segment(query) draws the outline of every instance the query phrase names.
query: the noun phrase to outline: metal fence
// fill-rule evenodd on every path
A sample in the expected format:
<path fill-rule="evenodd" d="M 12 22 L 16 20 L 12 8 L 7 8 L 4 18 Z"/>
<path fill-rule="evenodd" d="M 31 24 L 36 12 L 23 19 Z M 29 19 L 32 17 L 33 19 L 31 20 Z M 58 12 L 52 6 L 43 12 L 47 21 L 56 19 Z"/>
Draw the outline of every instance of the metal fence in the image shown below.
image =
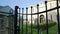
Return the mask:
<path fill-rule="evenodd" d="M 58 6 L 58 0 L 56 1 L 57 2 L 56 4 L 57 4 L 57 6 L 51 9 L 47 10 L 47 8 L 48 6 L 47 6 L 47 1 L 45 1 L 45 8 L 46 8 L 46 10 L 45 11 L 39 12 L 39 4 L 37 4 L 37 13 L 32 13 L 32 9 L 33 7 L 31 6 L 31 14 L 28 14 L 28 7 L 26 8 L 26 14 L 24 14 L 24 8 L 22 8 L 22 20 L 20 20 L 21 17 L 20 16 L 21 15 L 20 11 L 21 12 L 20 10 L 21 10 L 21 8 L 18 7 L 18 6 L 15 6 L 15 23 L 14 26 L 15 26 L 14 34 L 17 34 L 18 33 L 18 34 L 33 34 L 33 30 L 32 27 L 33 27 L 33 24 L 32 24 L 32 15 L 37 15 L 38 19 L 37 19 L 37 34 L 40 34 L 39 32 L 41 31 L 39 31 L 39 22 L 38 21 L 39 20 L 39 14 L 41 14 L 41 13 L 46 13 L 46 34 L 48 34 L 48 12 L 53 11 L 53 10 L 57 10 L 57 21 L 58 21 L 58 34 L 60 34 L 60 26 L 59 27 L 60 23 L 59 23 L 59 8 L 60 8 L 60 6 Z M 27 21 L 28 18 L 28 15 L 31 15 L 31 29 L 30 28 L 31 32 L 30 33 L 28 33 L 28 25 L 29 25 Z M 23 20 L 23 15 L 26 15 L 26 25 L 25 25 L 26 29 L 25 28 L 26 32 L 24 33 L 24 24 L 23 24 L 24 20 Z M 18 18 L 17 17 L 19 17 L 19 23 L 18 23 Z M 19 9 L 19 13 L 18 13 L 18 9 Z M 17 27 L 17 23 L 19 27 Z M 21 23 L 21 21 L 23 22 Z M 20 14 L 18 15 L 18 14 Z M 22 26 L 22 27 L 21 26 Z M 20 28 L 21 27 L 21 28 Z"/>

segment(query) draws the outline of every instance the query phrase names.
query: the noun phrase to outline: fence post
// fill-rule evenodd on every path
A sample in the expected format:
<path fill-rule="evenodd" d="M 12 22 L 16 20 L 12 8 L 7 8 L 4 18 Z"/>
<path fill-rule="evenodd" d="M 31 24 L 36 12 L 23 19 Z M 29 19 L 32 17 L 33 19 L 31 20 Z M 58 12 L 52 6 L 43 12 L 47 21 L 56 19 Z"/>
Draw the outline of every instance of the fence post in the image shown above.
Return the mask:
<path fill-rule="evenodd" d="M 15 15 L 14 19 L 15 17 L 14 24 L 14 34 L 17 34 L 17 19 L 18 9 L 17 11 L 18 7 L 19 6 L 15 6 L 15 13 L 14 17 Z"/>
<path fill-rule="evenodd" d="M 32 9 L 33 7 L 31 5 L 31 34 L 32 34 Z"/>
<path fill-rule="evenodd" d="M 28 27 L 27 29 L 28 24 L 27 26 L 28 20 L 27 21 L 28 16 L 27 18 L 28 8 L 26 6 L 26 34 L 28 33 L 28 29 L 27 31 Z"/>
<path fill-rule="evenodd" d="M 20 34 L 20 7 L 19 10 L 19 29 L 18 32 L 19 30 L 18 34 Z"/>
<path fill-rule="evenodd" d="M 37 14 L 37 23 L 38 30 L 38 34 L 39 34 L 39 29 L 40 31 L 39 26 L 39 14 Z M 39 4 L 37 4 L 37 13 L 39 12 Z"/>
<path fill-rule="evenodd" d="M 22 34 L 24 33 L 23 30 L 23 14 L 24 8 L 22 8 Z"/>
<path fill-rule="evenodd" d="M 59 17 L 59 11 L 58 4 L 58 0 L 56 0 L 57 2 L 57 15 L 58 27 L 58 34 L 60 34 L 60 28 Z"/>
<path fill-rule="evenodd" d="M 45 5 L 46 11 L 46 30 L 47 34 L 48 34 L 48 19 L 47 8 L 47 1 L 45 1 Z"/>

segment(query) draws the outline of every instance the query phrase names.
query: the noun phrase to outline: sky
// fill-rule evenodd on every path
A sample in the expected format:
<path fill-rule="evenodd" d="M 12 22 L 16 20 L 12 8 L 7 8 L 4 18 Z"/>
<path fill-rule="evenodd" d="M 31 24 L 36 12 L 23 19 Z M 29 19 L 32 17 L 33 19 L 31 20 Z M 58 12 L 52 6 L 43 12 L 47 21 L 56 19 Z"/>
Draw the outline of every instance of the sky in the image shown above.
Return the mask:
<path fill-rule="evenodd" d="M 20 7 L 20 8 L 24 8 L 30 6 L 36 5 L 43 1 L 46 1 L 44 0 L 0 0 L 0 6 L 9 6 L 14 9 L 14 8 L 16 5 Z"/>
<path fill-rule="evenodd" d="M 19 6 L 19 8 L 24 8 L 24 13 L 26 13 L 26 7 L 33 6 L 34 6 L 40 3 L 46 1 L 44 0 L 0 0 L 0 6 L 10 6 L 14 11 L 15 7 L 15 6 Z"/>

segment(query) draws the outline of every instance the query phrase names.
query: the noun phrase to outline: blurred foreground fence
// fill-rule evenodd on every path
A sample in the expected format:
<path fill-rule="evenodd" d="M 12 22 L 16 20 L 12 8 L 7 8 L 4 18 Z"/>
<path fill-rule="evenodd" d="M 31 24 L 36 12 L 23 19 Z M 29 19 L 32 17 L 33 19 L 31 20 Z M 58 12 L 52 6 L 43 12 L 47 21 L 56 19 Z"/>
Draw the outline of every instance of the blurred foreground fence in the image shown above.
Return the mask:
<path fill-rule="evenodd" d="M 37 4 L 37 13 L 32 13 L 33 11 L 32 10 L 33 10 L 33 7 L 31 6 L 31 14 L 28 14 L 28 7 L 26 8 L 26 14 L 24 14 L 24 8 L 22 8 L 22 13 L 20 13 L 21 11 L 20 10 L 21 10 L 21 8 L 19 8 L 18 6 L 15 6 L 15 21 L 14 21 L 14 25 L 15 27 L 14 27 L 15 29 L 14 29 L 14 34 L 33 34 L 33 28 L 32 27 L 33 27 L 33 25 L 32 22 L 33 20 L 32 20 L 33 18 L 32 18 L 32 15 L 37 15 L 37 34 L 40 34 L 39 32 L 41 31 L 39 31 L 41 29 L 39 28 L 39 21 L 38 21 L 39 20 L 39 14 L 41 14 L 41 13 L 46 13 L 46 34 L 48 34 L 48 12 L 53 11 L 53 10 L 57 10 L 58 34 L 60 34 L 60 26 L 59 27 L 60 23 L 59 23 L 59 8 L 60 8 L 60 6 L 58 6 L 58 0 L 56 1 L 57 2 L 57 6 L 51 9 L 48 10 L 47 9 L 48 6 L 47 6 L 47 1 L 45 1 L 45 8 L 46 10 L 45 11 L 39 12 L 39 4 Z M 30 25 L 28 24 L 28 15 L 31 15 L 31 24 L 30 24 L 31 26 L 30 27 L 32 28 L 30 29 L 31 32 L 30 33 L 28 33 L 28 25 Z M 24 20 L 23 20 L 23 17 L 24 17 L 23 15 L 26 15 L 26 24 L 24 25 Z M 24 27 L 27 27 L 25 28 L 26 31 L 24 31 Z M 19 12 L 18 12 L 18 9 L 19 9 Z M 22 17 L 19 16 L 22 15 Z M 17 17 L 19 17 L 19 19 Z M 19 26 L 18 28 L 17 26 Z M 20 20 L 18 21 L 18 20 Z M 43 16 L 43 15 L 42 15 Z M 22 19 L 21 18 L 22 18 Z M 41 21 L 40 21 L 41 22 Z M 24 33 L 25 32 L 25 33 Z"/>
<path fill-rule="evenodd" d="M 49 25 L 53 26 L 52 25 L 55 25 L 55 23 L 51 23 L 49 24 L 49 20 L 48 20 L 48 17 L 49 15 L 48 15 L 48 12 L 54 11 L 53 10 L 57 10 L 57 24 L 58 24 L 58 30 L 56 33 L 57 34 L 58 31 L 58 34 L 60 34 L 59 8 L 60 8 L 60 6 L 58 6 L 58 0 L 56 1 L 56 7 L 52 8 L 52 9 L 49 9 L 47 11 L 48 5 L 47 5 L 47 1 L 45 1 L 45 8 L 47 10 L 41 12 L 39 11 L 39 4 L 37 4 L 37 7 L 36 10 L 38 11 L 36 13 L 33 13 L 33 6 L 30 7 L 31 10 L 30 11 L 31 11 L 31 14 L 28 13 L 28 10 L 30 8 L 26 7 L 26 14 L 24 14 L 25 11 L 24 11 L 24 8 L 22 8 L 22 13 L 21 13 L 21 8 L 19 8 L 18 6 L 15 6 L 15 13 L 13 14 L 13 13 L 6 13 L 6 12 L 2 12 L 0 11 L 0 34 L 42 34 L 41 31 L 45 28 L 46 29 L 46 33 L 44 33 L 44 34 L 48 34 L 49 31 L 48 30 L 49 29 Z M 43 22 L 44 15 L 38 15 L 43 13 L 46 13 L 46 25 L 44 25 L 45 27 L 43 27 L 43 25 L 40 24 Z M 36 15 L 37 16 L 37 19 L 35 21 L 33 25 L 33 18 L 32 17 L 33 17 L 33 15 Z M 31 22 L 27 20 L 30 20 L 28 19 L 29 16 L 28 15 L 31 15 Z M 25 15 L 26 19 L 24 19 L 24 15 Z M 52 21 L 52 15 L 51 15 L 51 21 Z M 40 27 L 42 26 L 43 28 Z M 35 22 L 37 22 L 36 24 Z M 18 11 L 18 10 L 20 10 Z M 39 16 L 41 16 L 39 17 Z M 24 21 L 24 20 L 26 20 Z M 29 23 L 31 23 L 29 24 Z M 51 24 L 53 24 L 51 25 Z M 33 27 L 33 26 L 35 26 Z M 34 31 L 36 31 L 34 32 Z M 40 19 L 40 20 L 39 20 Z M 41 26 L 40 25 L 41 25 Z M 36 27 L 36 28 L 35 28 Z M 45 27 L 46 27 L 46 28 Z"/>

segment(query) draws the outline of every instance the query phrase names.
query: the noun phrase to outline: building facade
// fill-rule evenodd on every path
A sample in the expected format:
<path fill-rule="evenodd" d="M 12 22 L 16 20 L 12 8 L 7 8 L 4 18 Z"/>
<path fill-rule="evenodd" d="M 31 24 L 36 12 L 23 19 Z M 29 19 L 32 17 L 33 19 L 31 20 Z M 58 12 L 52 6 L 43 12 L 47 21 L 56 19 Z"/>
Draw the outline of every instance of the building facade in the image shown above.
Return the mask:
<path fill-rule="evenodd" d="M 14 16 L 12 12 L 14 10 L 8 6 L 0 6 L 0 34 L 14 34 Z"/>
<path fill-rule="evenodd" d="M 48 20 L 52 20 L 54 21 L 57 22 L 57 10 L 53 10 L 53 11 L 48 12 Z M 47 2 L 47 10 L 52 9 L 52 8 L 57 7 L 57 3 L 56 3 L 56 0 L 48 0 L 48 2 Z M 43 2 L 42 3 L 39 3 L 39 12 L 41 12 L 46 10 L 45 3 Z M 33 8 L 32 8 L 32 13 L 37 13 L 37 6 L 33 6 Z M 33 24 L 37 21 L 35 19 L 38 19 L 37 15 L 33 15 L 34 20 L 32 21 L 33 22 Z M 44 21 L 46 22 L 46 13 L 39 14 L 39 16 L 41 15 L 44 15 L 44 18 L 45 20 Z M 28 8 L 28 14 L 31 14 L 31 8 L 30 7 Z M 30 21 L 31 24 L 31 15 L 28 15 L 28 21 Z M 60 6 L 60 1 L 59 1 L 59 6 Z M 42 21 L 39 19 L 39 21 Z M 60 9 L 59 9 L 60 10 Z M 59 12 L 60 13 L 60 12 Z M 39 17 L 40 18 L 40 17 Z M 35 21 L 34 21 L 35 20 Z"/>

